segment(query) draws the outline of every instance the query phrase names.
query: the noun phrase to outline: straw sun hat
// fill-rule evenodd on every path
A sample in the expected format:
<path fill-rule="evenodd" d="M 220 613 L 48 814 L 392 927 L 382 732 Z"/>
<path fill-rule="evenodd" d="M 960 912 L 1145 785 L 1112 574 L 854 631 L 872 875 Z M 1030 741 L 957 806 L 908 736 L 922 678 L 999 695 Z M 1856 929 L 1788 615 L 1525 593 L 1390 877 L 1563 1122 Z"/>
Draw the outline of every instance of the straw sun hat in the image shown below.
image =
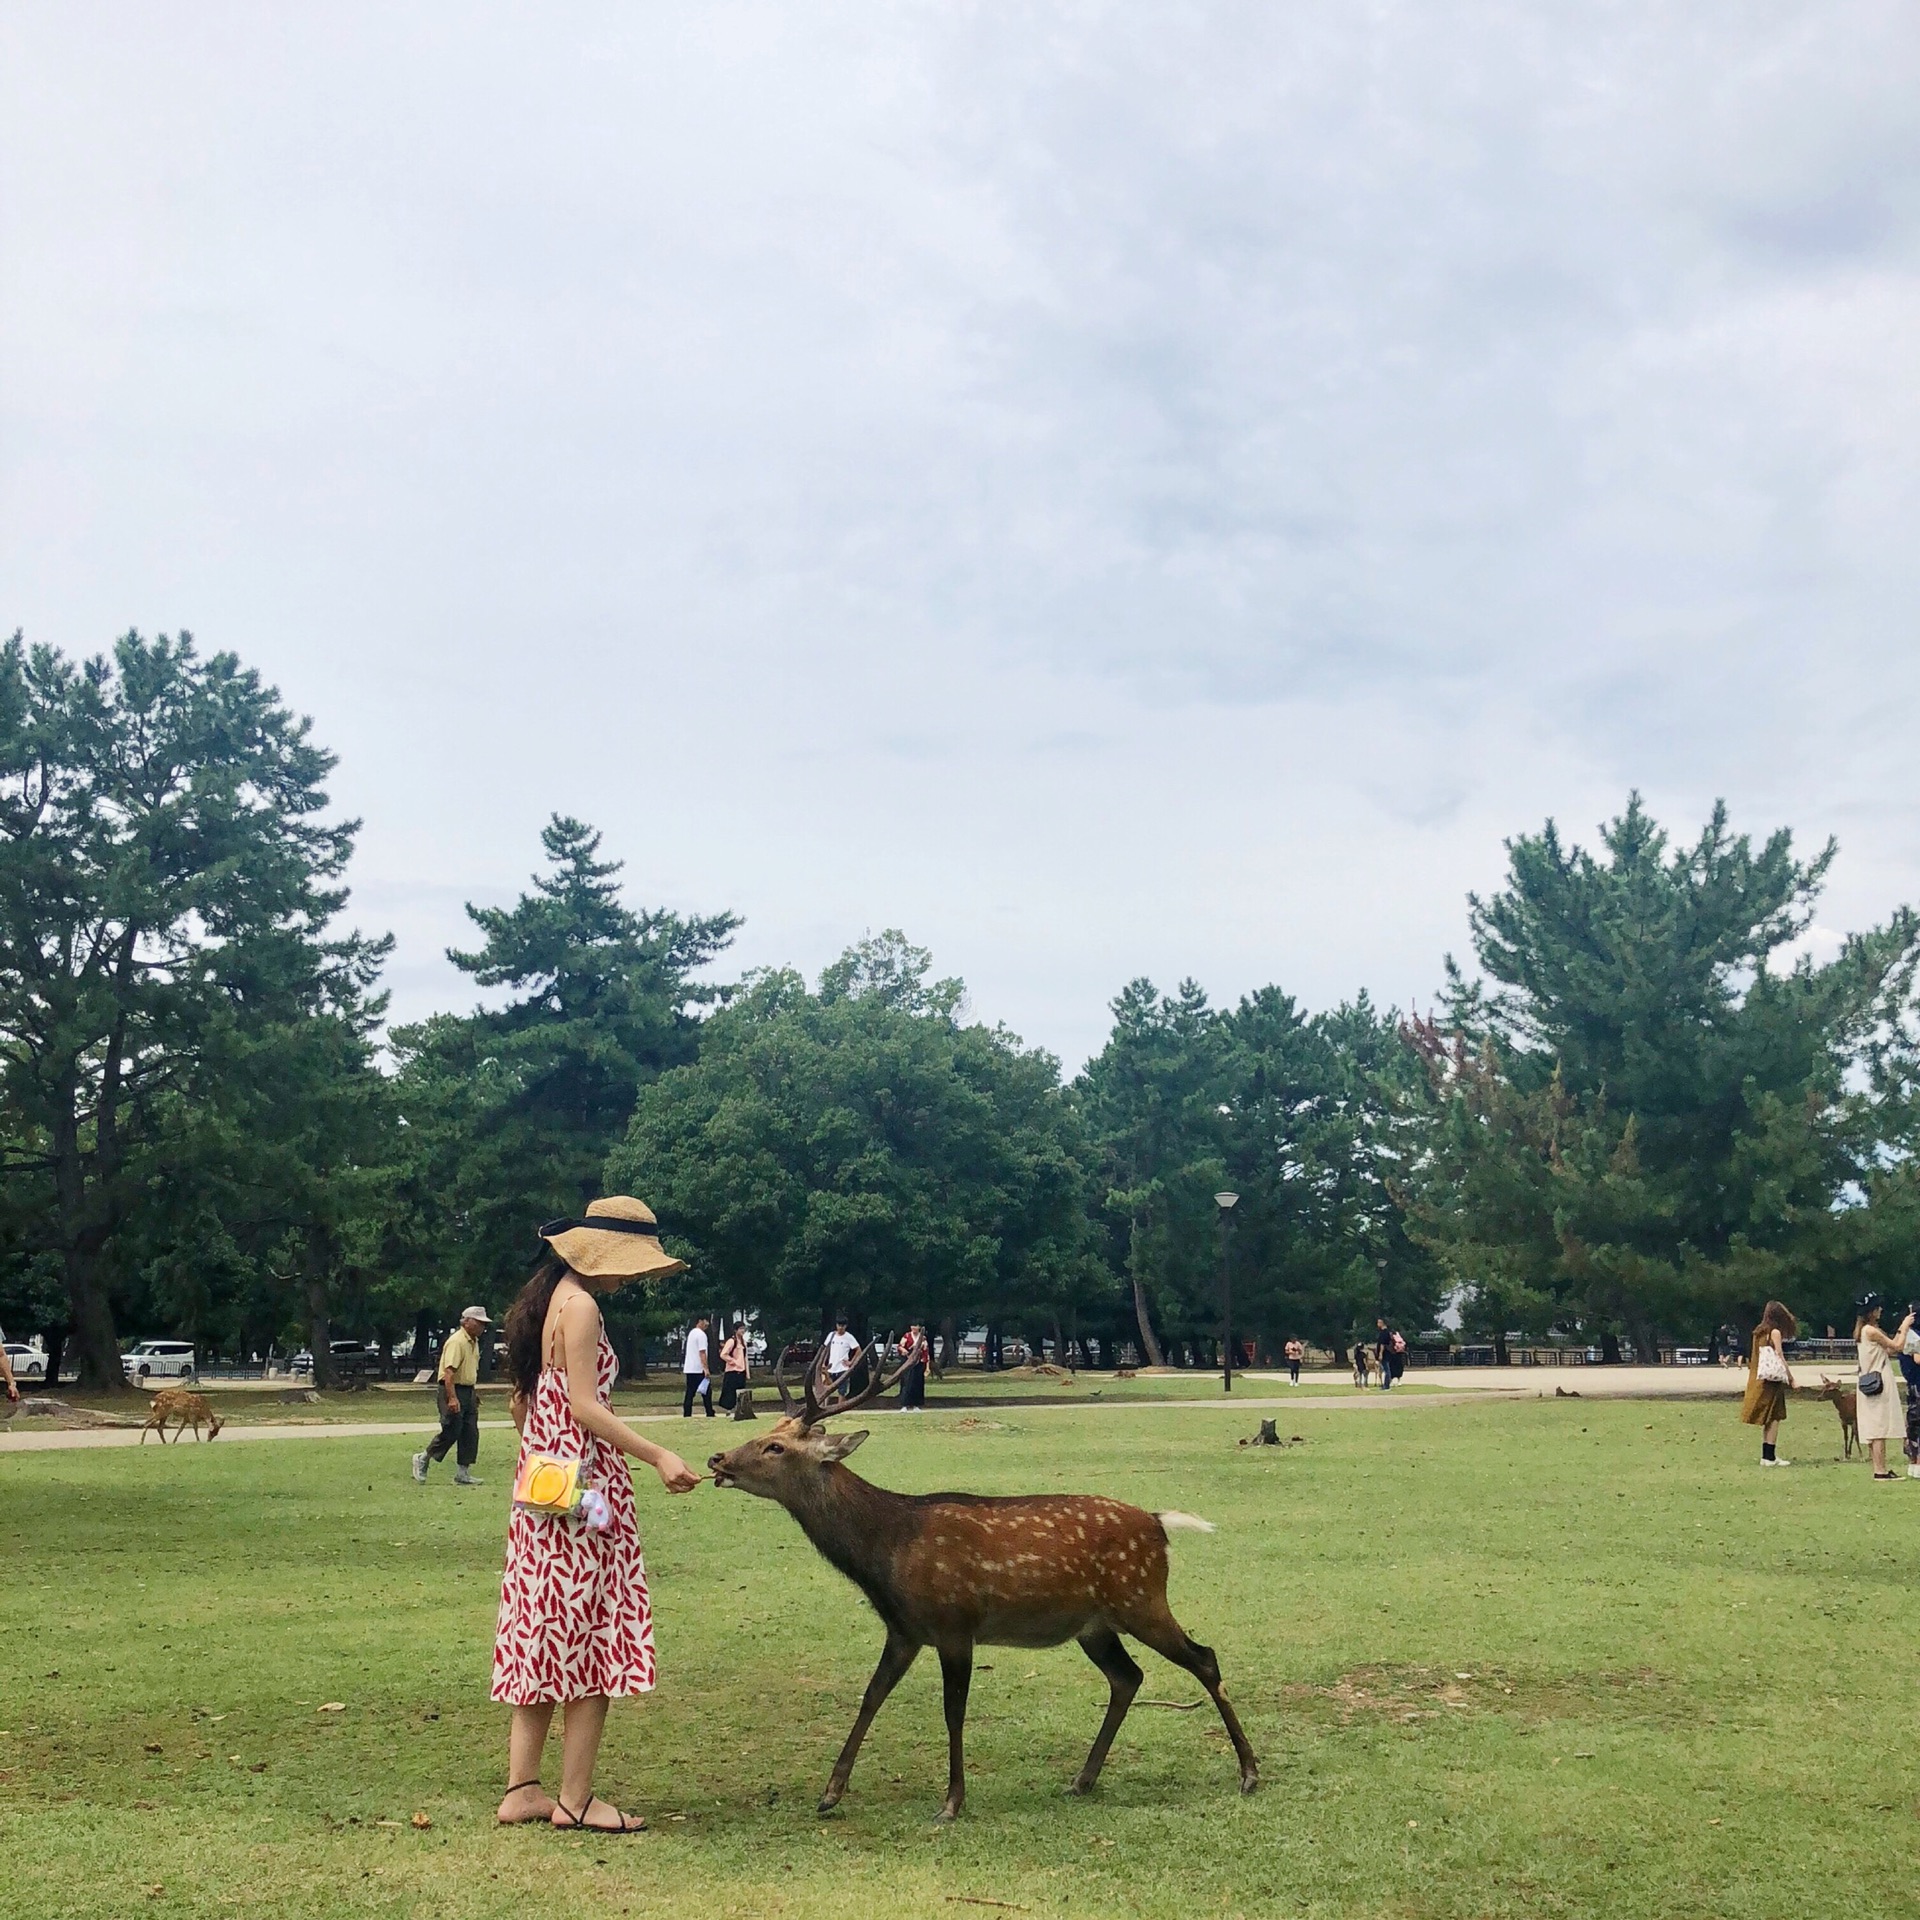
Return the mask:
<path fill-rule="evenodd" d="M 633 1197 L 606 1196 L 589 1203 L 583 1218 L 549 1221 L 538 1230 L 539 1235 L 577 1274 L 592 1278 L 663 1278 L 685 1271 L 687 1263 L 667 1254 L 661 1243 L 659 1226 L 651 1209 Z"/>

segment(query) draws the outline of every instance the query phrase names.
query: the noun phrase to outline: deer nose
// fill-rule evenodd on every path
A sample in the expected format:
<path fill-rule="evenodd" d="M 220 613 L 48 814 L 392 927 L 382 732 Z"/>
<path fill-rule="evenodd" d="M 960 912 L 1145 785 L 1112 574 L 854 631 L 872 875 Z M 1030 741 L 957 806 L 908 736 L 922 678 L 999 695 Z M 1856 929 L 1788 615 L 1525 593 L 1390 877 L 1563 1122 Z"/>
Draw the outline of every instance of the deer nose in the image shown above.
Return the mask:
<path fill-rule="evenodd" d="M 717 1452 L 709 1456 L 707 1463 L 710 1470 L 718 1471 L 725 1457 L 723 1453 Z"/>

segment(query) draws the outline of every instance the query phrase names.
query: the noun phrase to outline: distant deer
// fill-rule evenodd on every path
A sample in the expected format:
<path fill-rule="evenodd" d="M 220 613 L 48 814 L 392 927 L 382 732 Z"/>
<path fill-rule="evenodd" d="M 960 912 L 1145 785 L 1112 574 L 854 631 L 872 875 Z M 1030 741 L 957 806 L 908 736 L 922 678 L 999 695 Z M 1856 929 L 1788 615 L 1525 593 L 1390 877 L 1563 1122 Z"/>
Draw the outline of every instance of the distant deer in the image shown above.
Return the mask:
<path fill-rule="evenodd" d="M 1820 1397 L 1833 1403 L 1841 1426 L 1843 1438 L 1843 1459 L 1849 1459 L 1860 1446 L 1857 1419 L 1858 1400 L 1856 1388 L 1851 1384 L 1821 1375 Z"/>
<path fill-rule="evenodd" d="M 1166 1600 L 1168 1531 L 1212 1530 L 1208 1523 L 1178 1512 L 1156 1514 L 1104 1497 L 1073 1495 L 994 1497 L 962 1493 L 904 1495 L 878 1488 L 840 1464 L 869 1434 L 825 1432 L 823 1422 L 865 1405 L 897 1382 L 873 1364 L 865 1391 L 822 1391 L 825 1373 L 817 1358 L 803 1379 L 804 1403 L 796 1408 L 786 1387 L 784 1354 L 774 1379 L 787 1415 L 769 1432 L 708 1460 L 718 1487 L 737 1487 L 783 1505 L 826 1559 L 861 1587 L 887 1628 L 884 1649 L 818 1807 L 824 1815 L 842 1799 L 862 1741 L 878 1711 L 925 1645 L 941 1657 L 950 1776 L 941 1820 L 957 1818 L 964 1802 L 963 1733 L 975 1644 L 1050 1647 L 1074 1638 L 1111 1684 L 1107 1715 L 1069 1792 L 1090 1793 L 1144 1675 L 1119 1638 L 1123 1631 L 1195 1675 L 1214 1701 L 1237 1755 L 1243 1794 L 1259 1785 L 1256 1757 L 1224 1692 L 1215 1654 L 1186 1635 Z"/>
<path fill-rule="evenodd" d="M 167 1427 L 170 1419 L 176 1422 L 175 1439 L 190 1424 L 200 1442 L 202 1422 L 209 1424 L 208 1440 L 216 1438 L 224 1424 L 203 1395 L 176 1388 L 167 1388 L 155 1392 L 140 1439 L 142 1445 L 149 1431 L 158 1431 L 164 1445 L 168 1439 Z"/>

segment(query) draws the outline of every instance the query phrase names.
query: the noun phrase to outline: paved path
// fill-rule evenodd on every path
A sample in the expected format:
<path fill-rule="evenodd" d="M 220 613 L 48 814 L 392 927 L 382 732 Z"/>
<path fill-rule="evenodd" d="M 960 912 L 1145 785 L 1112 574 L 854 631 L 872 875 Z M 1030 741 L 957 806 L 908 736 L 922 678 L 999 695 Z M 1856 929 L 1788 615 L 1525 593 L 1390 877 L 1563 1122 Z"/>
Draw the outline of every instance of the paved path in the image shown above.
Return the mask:
<path fill-rule="evenodd" d="M 1494 1398 L 1554 1398 L 1557 1390 L 1588 1399 L 1733 1397 L 1745 1388 L 1745 1368 L 1674 1368 L 1593 1367 L 1418 1370 L 1406 1382 L 1427 1390 L 1415 1392 L 1369 1390 L 1346 1393 L 1237 1393 L 1231 1398 L 1085 1399 L 1045 1403 L 1006 1398 L 950 1410 L 978 1418 L 1039 1416 L 1084 1410 L 1139 1413 L 1173 1413 L 1206 1410 L 1264 1414 L 1285 1409 L 1297 1414 L 1329 1409 L 1362 1410 L 1451 1406 Z M 231 1443 L 361 1437 L 366 1438 L 429 1437 L 438 1430 L 436 1421 L 303 1422 L 227 1425 L 221 1437 Z M 0 1434 L 0 1454 L 138 1445 L 139 1428 L 63 1429 L 41 1427 L 38 1420 L 19 1415 Z M 632 1424 L 681 1424 L 678 1414 L 631 1415 Z M 1281 1382 L 1283 1375 L 1262 1373 L 1241 1376 L 1263 1389 Z M 1819 1369 L 1803 1366 L 1797 1375 L 1804 1385 L 1817 1384 Z M 511 1430 L 508 1420 L 482 1421 L 484 1430 Z M 869 1416 L 890 1416 L 892 1409 L 872 1409 Z M 727 1423 L 714 1421 L 715 1438 Z"/>
<path fill-rule="evenodd" d="M 1066 1404 L 1045 1404 L 1014 1401 L 951 1411 L 964 1417 L 983 1418 L 1071 1413 L 1079 1411 L 1176 1413 L 1198 1411 L 1265 1413 L 1286 1408 L 1296 1413 L 1327 1409 L 1385 1410 L 1389 1408 L 1453 1405 L 1487 1398 L 1483 1392 L 1357 1393 L 1342 1395 L 1304 1395 L 1275 1398 L 1236 1395 L 1230 1400 L 1089 1401 Z M 231 1424 L 224 1427 L 220 1439 L 232 1443 L 337 1438 L 430 1437 L 439 1430 L 436 1422 L 334 1422 Z M 140 1444 L 140 1428 L 56 1429 L 22 1418 L 0 1436 L 0 1454 L 122 1447 Z M 631 1415 L 629 1424 L 681 1424 L 680 1416 L 672 1414 Z M 894 1409 L 867 1409 L 865 1417 L 904 1418 Z M 510 1421 L 484 1421 L 482 1431 L 511 1431 Z M 732 1422 L 712 1422 L 713 1439 L 724 1439 Z M 172 1445 L 212 1444 L 184 1439 Z"/>

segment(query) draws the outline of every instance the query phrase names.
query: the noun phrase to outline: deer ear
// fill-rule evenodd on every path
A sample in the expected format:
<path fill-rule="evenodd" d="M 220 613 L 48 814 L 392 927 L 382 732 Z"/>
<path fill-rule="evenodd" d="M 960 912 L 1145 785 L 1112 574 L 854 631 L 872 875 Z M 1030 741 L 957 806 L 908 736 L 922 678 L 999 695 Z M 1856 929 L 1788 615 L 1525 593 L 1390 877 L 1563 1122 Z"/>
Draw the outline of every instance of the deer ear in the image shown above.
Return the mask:
<path fill-rule="evenodd" d="M 851 1432 L 833 1432 L 826 1435 L 821 1451 L 827 1460 L 840 1460 L 858 1448 L 869 1436 L 869 1430 L 858 1430 Z"/>

